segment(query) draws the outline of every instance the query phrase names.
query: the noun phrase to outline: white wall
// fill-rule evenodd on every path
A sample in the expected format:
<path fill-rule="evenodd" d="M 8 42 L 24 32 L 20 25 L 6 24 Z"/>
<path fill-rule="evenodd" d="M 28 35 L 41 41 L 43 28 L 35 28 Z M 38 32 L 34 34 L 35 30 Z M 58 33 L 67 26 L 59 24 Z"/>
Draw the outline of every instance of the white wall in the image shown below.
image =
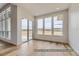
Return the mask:
<path fill-rule="evenodd" d="M 31 15 L 30 11 L 27 10 L 23 7 L 25 6 L 17 6 L 17 45 L 22 44 L 22 41 L 21 36 L 22 38 L 21 33 L 21 22 L 22 18 L 26 18 L 33 21 L 34 19 L 35 18 Z"/>
<path fill-rule="evenodd" d="M 74 50 L 79 54 L 79 4 L 74 4 L 70 6 L 69 11 L 69 43 Z"/>

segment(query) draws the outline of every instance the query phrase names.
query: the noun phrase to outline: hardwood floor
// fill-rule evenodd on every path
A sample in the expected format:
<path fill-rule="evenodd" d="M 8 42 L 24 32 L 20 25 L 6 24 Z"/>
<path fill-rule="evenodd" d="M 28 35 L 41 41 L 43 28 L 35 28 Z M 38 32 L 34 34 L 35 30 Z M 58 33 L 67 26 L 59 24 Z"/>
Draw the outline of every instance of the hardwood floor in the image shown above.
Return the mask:
<path fill-rule="evenodd" d="M 30 41 L 25 43 L 20 46 L 17 47 L 12 45 L 7 47 L 9 48 L 8 49 L 6 48 L 8 51 L 9 52 L 1 53 L 0 51 L 0 55 L 7 56 L 75 56 L 76 55 L 68 45 L 59 44 L 58 42 L 58 44 L 56 43 L 47 42 L 34 40 L 32 40 Z M 4 50 L 6 49 L 2 48 L 4 52 Z M 2 44 L 3 44 L 3 43 L 2 42 Z M 7 46 L 7 45 L 6 44 L 6 46 Z M 0 47 L 1 47 L 1 46 L 0 45 Z"/>
<path fill-rule="evenodd" d="M 0 56 L 4 55 L 10 52 L 15 50 L 16 48 L 17 47 L 13 45 L 5 42 L 4 41 L 0 41 Z"/>

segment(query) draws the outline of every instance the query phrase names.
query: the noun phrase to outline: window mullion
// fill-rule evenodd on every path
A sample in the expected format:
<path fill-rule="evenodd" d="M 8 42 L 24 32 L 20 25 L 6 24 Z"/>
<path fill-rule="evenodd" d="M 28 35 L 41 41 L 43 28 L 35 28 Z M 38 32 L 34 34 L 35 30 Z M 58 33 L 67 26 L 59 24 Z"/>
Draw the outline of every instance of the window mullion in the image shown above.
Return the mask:
<path fill-rule="evenodd" d="M 53 20 L 53 16 L 52 19 L 52 36 L 54 31 L 53 28 L 54 28 L 53 23 L 54 23 Z"/>
<path fill-rule="evenodd" d="M 43 36 L 45 32 L 45 18 L 43 18 Z"/>

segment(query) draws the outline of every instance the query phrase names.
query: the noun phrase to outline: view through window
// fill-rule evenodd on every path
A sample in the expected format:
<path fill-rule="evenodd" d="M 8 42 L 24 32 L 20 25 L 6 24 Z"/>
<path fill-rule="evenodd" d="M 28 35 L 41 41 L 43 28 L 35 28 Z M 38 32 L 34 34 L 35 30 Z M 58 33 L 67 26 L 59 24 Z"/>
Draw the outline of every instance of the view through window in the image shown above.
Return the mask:
<path fill-rule="evenodd" d="M 53 29 L 54 35 L 62 36 L 63 34 L 63 15 L 57 15 L 59 16 L 54 16 L 53 21 Z"/>
<path fill-rule="evenodd" d="M 32 21 L 25 18 L 24 19 L 23 18 L 21 22 L 22 22 L 21 26 L 22 24 L 21 28 L 22 26 L 22 35 L 21 33 L 22 37 L 22 42 L 24 42 L 28 41 L 32 39 Z"/>
<path fill-rule="evenodd" d="M 57 14 L 59 15 L 50 16 L 52 17 L 47 17 L 42 19 L 42 18 L 37 20 L 37 34 L 41 34 L 42 36 L 42 34 L 47 35 L 52 35 L 59 36 L 63 36 L 63 27 L 64 23 L 63 25 L 64 19 L 64 18 L 63 14 Z"/>
<path fill-rule="evenodd" d="M 37 24 L 37 29 L 38 29 L 37 33 L 39 34 L 43 34 L 43 19 L 38 19 Z"/>
<path fill-rule="evenodd" d="M 52 17 L 47 17 L 49 18 L 45 18 L 45 23 L 44 26 L 45 24 L 44 34 L 47 35 L 52 35 Z"/>
<path fill-rule="evenodd" d="M 32 38 L 32 22 L 33 21 L 29 20 L 29 40 L 33 39 Z"/>
<path fill-rule="evenodd" d="M 22 19 L 22 42 L 28 41 L 27 40 L 27 19 Z"/>

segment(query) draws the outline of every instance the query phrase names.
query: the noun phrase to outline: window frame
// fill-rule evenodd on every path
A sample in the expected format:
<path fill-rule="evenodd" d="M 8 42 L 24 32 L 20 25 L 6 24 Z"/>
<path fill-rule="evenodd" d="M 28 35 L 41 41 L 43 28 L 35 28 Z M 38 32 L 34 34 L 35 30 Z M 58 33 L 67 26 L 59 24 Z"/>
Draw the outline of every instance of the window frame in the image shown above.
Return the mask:
<path fill-rule="evenodd" d="M 11 17 L 9 17 L 10 15 L 8 14 L 8 12 L 11 13 L 11 6 L 8 7 L 6 9 L 0 12 L 0 22 L 1 22 L 1 35 L 0 36 L 1 38 L 4 38 L 10 40 L 11 39 Z M 9 10 L 7 10 L 9 8 Z M 7 18 L 6 16 L 8 16 Z M 10 23 L 9 22 L 10 22 Z M 9 24 L 8 23 L 9 23 Z M 10 28 L 9 28 L 10 27 Z"/>
<path fill-rule="evenodd" d="M 45 34 L 45 18 L 48 18 L 51 17 L 51 35 L 47 35 L 47 36 L 64 36 L 64 27 L 63 27 L 62 33 L 63 32 L 63 35 L 54 35 L 54 25 L 53 22 L 54 22 L 54 16 L 58 16 L 59 19 L 59 15 L 61 15 L 62 13 L 63 17 L 64 17 L 64 14 L 62 12 L 61 13 L 56 13 L 56 14 L 47 17 L 37 18 L 37 22 L 39 19 L 42 19 L 43 20 L 43 33 L 42 34 L 39 34 L 37 33 L 38 35 L 45 35 L 46 36 Z M 63 26 L 64 26 L 64 19 L 63 19 Z M 38 32 L 38 27 L 37 27 L 37 32 Z M 38 24 L 38 22 L 37 23 Z M 37 26 L 38 26 L 38 25 Z"/>

